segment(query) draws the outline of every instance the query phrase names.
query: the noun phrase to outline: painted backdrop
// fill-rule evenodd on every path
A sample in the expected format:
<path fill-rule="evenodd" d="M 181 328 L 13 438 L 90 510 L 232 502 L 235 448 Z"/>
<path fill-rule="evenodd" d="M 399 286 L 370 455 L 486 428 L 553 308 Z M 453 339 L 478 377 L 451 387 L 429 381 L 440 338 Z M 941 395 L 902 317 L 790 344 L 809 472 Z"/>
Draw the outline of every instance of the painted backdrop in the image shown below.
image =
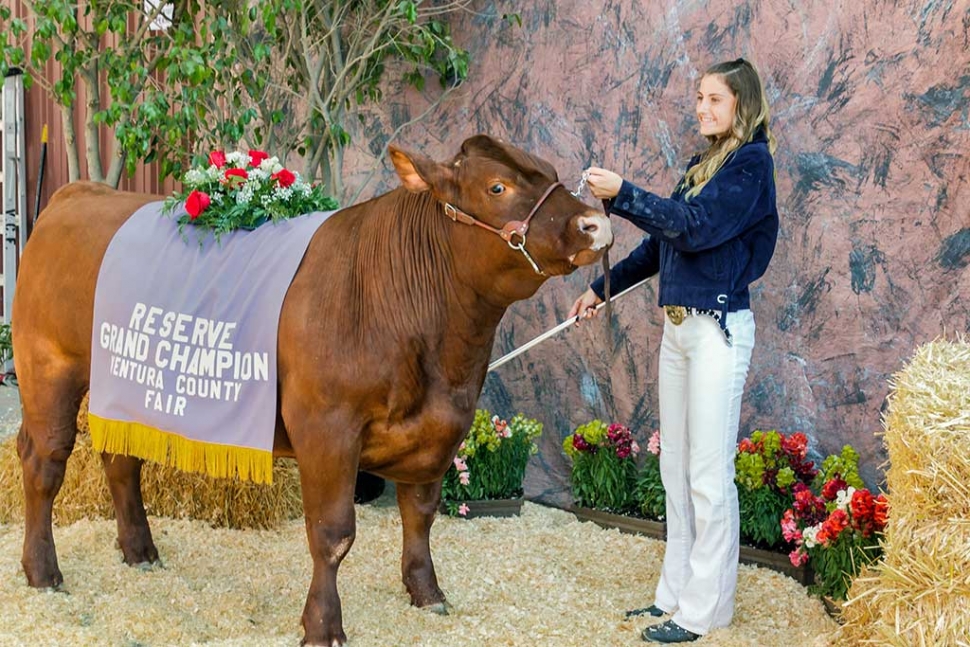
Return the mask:
<path fill-rule="evenodd" d="M 575 186 L 582 169 L 591 163 L 612 168 L 636 184 L 667 195 L 691 154 L 706 144 L 696 133 L 693 98 L 698 77 L 710 63 L 745 55 L 760 67 L 773 109 L 781 232 L 774 263 L 752 292 L 758 332 L 741 421 L 742 436 L 756 429 L 806 432 L 816 455 L 826 455 L 851 442 L 861 452 L 863 477 L 878 486 L 886 457 L 877 434 L 890 379 L 920 343 L 970 330 L 970 1 L 869 1 L 821 3 L 694 1 L 642 2 L 630 0 L 571 2 L 540 0 L 528 3 L 480 3 L 455 32 L 473 55 L 469 80 L 421 123 L 404 127 L 396 141 L 442 160 L 454 154 L 466 136 L 486 131 L 553 161 L 566 185 Z M 559 444 L 578 425 L 594 417 L 626 423 L 644 440 L 657 425 L 656 360 L 663 323 L 653 282 L 615 305 L 616 344 L 609 346 L 602 322 L 567 331 L 489 374 L 480 404 L 508 418 L 519 410 L 545 423 L 541 449 L 527 473 L 527 496 L 560 505 L 569 504 L 567 466 Z M 546 284 L 535 297 L 510 309 L 498 330 L 495 358 L 557 324 L 597 271 L 589 268 Z M 419 94 L 402 91 L 365 116 L 351 158 L 347 184 L 364 180 L 388 134 L 425 109 Z M 615 217 L 618 240 L 611 257 L 615 263 L 640 241 L 639 231 Z M 388 163 L 367 188 L 368 195 L 398 185 Z M 503 20 L 503 12 L 520 14 L 522 26 Z"/>

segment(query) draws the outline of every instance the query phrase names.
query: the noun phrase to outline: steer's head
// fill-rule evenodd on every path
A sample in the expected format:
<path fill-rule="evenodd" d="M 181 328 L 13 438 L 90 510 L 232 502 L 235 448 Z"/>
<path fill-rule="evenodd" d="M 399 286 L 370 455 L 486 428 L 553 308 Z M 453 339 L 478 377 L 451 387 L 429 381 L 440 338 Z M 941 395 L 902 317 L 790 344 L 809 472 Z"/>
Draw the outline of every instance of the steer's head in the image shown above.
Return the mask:
<path fill-rule="evenodd" d="M 563 185 L 550 189 L 559 179 L 551 163 L 483 134 L 465 140 L 459 153 L 448 162 L 437 162 L 425 156 L 390 147 L 391 158 L 404 186 L 411 192 L 430 192 L 441 204 L 441 218 L 447 214 L 459 222 L 449 226 L 466 228 L 463 238 L 473 230 L 477 251 L 504 255 L 502 260 L 518 264 L 532 272 L 530 258 L 545 276 L 563 275 L 600 259 L 613 241 L 610 222 L 601 209 L 592 207 L 578 200 Z M 528 220 L 523 253 L 506 245 L 501 236 L 471 223 L 466 215 L 499 232 L 504 230 L 511 245 L 521 245 L 522 237 L 514 230 L 525 230 L 523 223 Z"/>

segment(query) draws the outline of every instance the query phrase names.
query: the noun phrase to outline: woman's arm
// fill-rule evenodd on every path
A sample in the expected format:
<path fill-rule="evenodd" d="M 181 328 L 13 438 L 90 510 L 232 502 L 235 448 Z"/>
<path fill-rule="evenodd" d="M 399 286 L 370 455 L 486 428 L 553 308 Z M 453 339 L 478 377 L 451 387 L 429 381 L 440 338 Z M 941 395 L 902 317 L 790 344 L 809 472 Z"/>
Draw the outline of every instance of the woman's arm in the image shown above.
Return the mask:
<path fill-rule="evenodd" d="M 698 194 L 685 203 L 648 192 L 624 180 L 612 202 L 611 212 L 628 220 L 655 237 L 659 237 L 681 251 L 695 252 L 715 247 L 738 235 L 766 214 L 757 207 L 773 178 L 773 163 L 770 155 L 763 146 L 745 146 L 737 151 L 732 157 L 708 182 Z"/>

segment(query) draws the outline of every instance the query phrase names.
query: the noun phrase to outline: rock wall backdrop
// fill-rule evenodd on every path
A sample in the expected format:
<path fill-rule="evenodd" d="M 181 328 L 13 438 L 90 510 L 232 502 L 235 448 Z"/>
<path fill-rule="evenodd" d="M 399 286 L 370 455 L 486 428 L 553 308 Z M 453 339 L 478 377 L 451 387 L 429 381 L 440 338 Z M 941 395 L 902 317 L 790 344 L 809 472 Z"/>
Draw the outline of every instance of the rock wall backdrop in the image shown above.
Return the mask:
<path fill-rule="evenodd" d="M 699 76 L 712 62 L 744 56 L 759 65 L 772 106 L 781 233 L 773 265 L 752 290 L 758 333 L 742 414 L 741 435 L 760 429 L 806 432 L 817 457 L 851 443 L 860 451 L 863 476 L 872 485 L 880 485 L 886 457 L 878 435 L 890 377 L 922 342 L 970 331 L 970 1 L 822 2 L 752 1 L 536 1 L 527 3 L 479 2 L 454 31 L 473 56 L 469 79 L 421 122 L 402 128 L 395 142 L 443 160 L 454 154 L 465 137 L 482 131 L 512 142 L 553 161 L 566 185 L 574 187 L 589 163 L 609 167 L 639 185 L 667 195 L 681 174 L 686 160 L 706 143 L 696 132 L 693 99 Z M 568 469 L 559 444 L 578 425 L 594 417 L 626 423 L 644 440 L 657 425 L 656 361 L 663 324 L 654 281 L 614 306 L 615 345 L 609 346 L 602 321 L 567 331 L 489 374 L 480 405 L 507 417 L 521 411 L 546 423 L 541 448 L 527 472 L 527 497 L 568 506 Z M 364 117 L 348 157 L 347 184 L 366 182 L 365 197 L 398 185 L 389 162 L 379 160 L 389 134 L 427 108 L 420 93 L 401 90 Z M 550 280 L 533 299 L 510 308 L 499 329 L 494 350 L 496 358 L 562 321 L 571 303 L 598 273 L 588 267 L 569 277 Z M 617 241 L 611 256 L 615 263 L 640 241 L 640 231 L 614 217 Z M 521 26 L 502 17 L 517 12 Z"/>

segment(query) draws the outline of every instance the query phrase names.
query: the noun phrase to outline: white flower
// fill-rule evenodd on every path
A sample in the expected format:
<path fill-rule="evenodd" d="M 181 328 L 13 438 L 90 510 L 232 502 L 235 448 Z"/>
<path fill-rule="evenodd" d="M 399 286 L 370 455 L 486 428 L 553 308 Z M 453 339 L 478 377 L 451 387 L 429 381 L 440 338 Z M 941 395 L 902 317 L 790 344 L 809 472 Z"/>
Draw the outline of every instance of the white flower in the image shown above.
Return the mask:
<path fill-rule="evenodd" d="M 226 154 L 227 165 L 234 166 L 240 168 L 244 168 L 248 165 L 250 158 L 249 154 L 238 151 L 234 151 Z"/>
<path fill-rule="evenodd" d="M 821 523 L 816 525 L 805 528 L 802 533 L 802 538 L 806 548 L 811 548 L 817 545 L 817 534 L 821 527 Z"/>
<path fill-rule="evenodd" d="M 283 169 L 283 167 L 276 156 L 263 160 L 260 164 L 259 169 L 269 175 Z"/>
<path fill-rule="evenodd" d="M 203 170 L 193 168 L 186 172 L 184 179 L 184 183 L 193 186 L 197 186 L 210 180 L 209 173 Z"/>
<path fill-rule="evenodd" d="M 839 490 L 836 497 L 836 504 L 837 508 L 847 512 L 849 504 L 856 489 L 850 485 L 846 490 Z"/>

